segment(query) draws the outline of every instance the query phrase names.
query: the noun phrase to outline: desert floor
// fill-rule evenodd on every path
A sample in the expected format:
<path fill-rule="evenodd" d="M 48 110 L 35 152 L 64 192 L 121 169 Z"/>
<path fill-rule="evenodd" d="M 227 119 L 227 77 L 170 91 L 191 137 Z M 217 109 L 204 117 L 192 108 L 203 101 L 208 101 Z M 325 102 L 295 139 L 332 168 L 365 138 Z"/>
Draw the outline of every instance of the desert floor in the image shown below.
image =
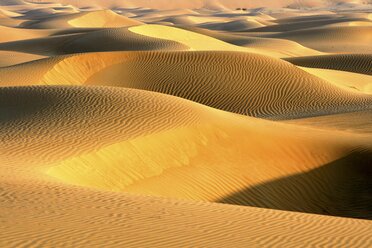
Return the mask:
<path fill-rule="evenodd" d="M 364 1 L 276 1 L 254 1 L 246 7 L 243 1 L 195 1 L 193 6 L 189 1 L 180 1 L 179 7 L 172 1 L 151 1 L 146 7 L 146 1 L 61 0 L 49 1 L 0 0 L 0 247 L 367 247 L 372 246 L 372 5 Z"/>

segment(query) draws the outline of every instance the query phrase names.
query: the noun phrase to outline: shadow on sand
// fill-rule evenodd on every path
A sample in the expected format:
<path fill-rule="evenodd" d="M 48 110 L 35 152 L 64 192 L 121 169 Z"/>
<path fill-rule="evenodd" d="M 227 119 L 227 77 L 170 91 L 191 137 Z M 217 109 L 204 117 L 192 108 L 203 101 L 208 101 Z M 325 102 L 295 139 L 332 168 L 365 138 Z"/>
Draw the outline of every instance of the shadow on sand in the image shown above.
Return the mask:
<path fill-rule="evenodd" d="M 248 188 L 219 200 L 218 202 L 223 203 L 276 209 L 281 210 L 293 211 L 355 218 L 372 219 L 372 153 L 357 151 L 345 157 L 307 172 L 297 174 Z"/>

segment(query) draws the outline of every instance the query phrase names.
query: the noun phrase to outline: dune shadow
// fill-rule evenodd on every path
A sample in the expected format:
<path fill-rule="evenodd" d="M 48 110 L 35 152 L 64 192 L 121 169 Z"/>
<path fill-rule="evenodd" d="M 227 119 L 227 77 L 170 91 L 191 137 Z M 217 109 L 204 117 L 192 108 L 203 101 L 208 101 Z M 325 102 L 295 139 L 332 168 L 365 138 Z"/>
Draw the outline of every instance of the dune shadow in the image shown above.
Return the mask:
<path fill-rule="evenodd" d="M 235 193 L 217 201 L 223 203 L 258 207 L 310 213 L 336 216 L 368 219 L 372 219 L 372 152 L 366 152 L 356 151 L 340 159 L 307 172 L 297 174 L 251 187 Z"/>
<path fill-rule="evenodd" d="M 23 121 L 28 118 L 32 118 L 34 114 L 49 108 L 51 102 L 55 101 L 55 96 L 43 94 L 42 90 L 30 90 L 33 87 L 23 86 L 18 87 L 4 87 L 0 89 L 0 123 L 2 128 L 5 128 L 5 125 L 14 125 L 14 122 L 19 121 Z M 42 87 L 38 88 L 42 89 Z"/>

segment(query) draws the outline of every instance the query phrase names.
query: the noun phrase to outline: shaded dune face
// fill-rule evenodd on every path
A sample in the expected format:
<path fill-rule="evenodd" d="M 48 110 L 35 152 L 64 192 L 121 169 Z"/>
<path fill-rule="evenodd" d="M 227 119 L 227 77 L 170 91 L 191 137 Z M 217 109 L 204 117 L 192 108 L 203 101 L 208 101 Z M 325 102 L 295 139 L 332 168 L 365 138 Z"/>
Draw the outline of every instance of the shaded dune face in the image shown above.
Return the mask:
<path fill-rule="evenodd" d="M 232 204 L 247 205 L 268 208 L 296 211 L 356 218 L 372 219 L 372 206 L 370 202 L 372 198 L 371 183 L 369 179 L 372 175 L 371 164 L 372 155 L 370 151 L 358 151 L 350 154 L 342 158 L 305 173 L 301 173 L 253 186 L 224 198 L 219 200 L 219 202 Z M 302 206 L 305 201 L 307 206 Z"/>
<path fill-rule="evenodd" d="M 144 94 L 143 101 L 141 97 L 137 98 L 137 94 L 141 95 L 141 91 L 97 87 L 87 90 L 83 88 L 53 87 L 10 87 L 1 89 L 1 107 L 2 147 L 5 152 L 1 155 L 6 155 L 10 158 L 16 155 L 24 145 L 26 156 L 30 156 L 28 163 L 33 164 L 33 158 L 37 161 L 42 162 L 70 156 L 86 149 L 91 150 L 96 147 L 120 140 L 158 131 L 165 127 L 170 123 L 175 127 L 189 123 L 197 122 L 197 118 L 193 118 L 193 113 L 182 109 L 182 105 L 175 105 L 178 99 L 163 98 L 171 101 L 162 103 L 160 109 L 152 114 L 155 119 L 151 119 L 150 108 L 156 108 L 162 100 L 153 97 L 145 98 L 151 94 Z M 169 118 L 176 112 L 185 112 L 186 118 Z M 139 115 L 131 115 L 132 108 L 137 109 Z M 157 124 L 158 127 L 152 127 L 149 123 Z M 42 157 L 37 151 L 44 150 Z M 137 118 L 141 116 L 145 118 Z"/>
<path fill-rule="evenodd" d="M 311 126 L 319 128 L 324 128 L 332 130 L 339 130 L 356 133 L 368 134 L 372 132 L 372 128 L 370 124 L 372 120 L 372 112 L 367 110 L 367 111 L 352 112 L 333 115 L 327 116 L 321 116 L 309 118 L 290 120 L 288 122 L 307 126 Z"/>
<path fill-rule="evenodd" d="M 366 54 L 336 54 L 334 55 L 310 56 L 302 57 L 286 58 L 287 61 L 296 65 L 301 66 L 315 68 L 319 68 L 337 70 L 346 71 L 364 74 L 372 75 L 372 55 Z"/>
<path fill-rule="evenodd" d="M 215 201 L 314 213 L 321 213 L 322 208 L 329 215 L 369 218 L 370 196 L 368 178 L 369 168 L 366 163 L 371 159 L 365 140 L 348 135 L 329 135 L 325 138 L 325 132 L 300 128 L 231 114 L 168 95 L 131 89 L 96 87 L 39 86 L 31 87 L 3 88 L 1 92 L 1 137 L 3 150 L 0 159 L 6 172 L 15 170 L 21 175 L 28 171 L 35 173 L 35 165 L 49 175 L 67 183 L 108 190 L 165 196 L 187 199 Z M 354 183 L 346 183 L 350 175 Z M 359 167 L 352 167 L 350 163 L 358 163 Z M 270 187 L 277 182 L 281 187 Z M 11 105 L 11 115 L 6 107 Z M 346 194 L 355 198 L 345 198 Z M 355 195 L 356 190 L 363 194 Z M 338 172 L 333 178 L 330 174 Z M 248 187 L 248 191 L 239 192 Z M 15 157 L 22 150 L 22 155 Z M 319 182 L 312 186 L 313 181 Z"/>
<path fill-rule="evenodd" d="M 342 22 L 364 21 L 368 19 L 362 18 L 341 18 L 319 19 L 315 17 L 314 16 L 313 18 L 307 18 L 311 20 L 307 20 L 303 21 L 296 19 L 292 21 L 294 22 L 289 22 L 281 23 L 274 25 L 263 27 L 259 27 L 249 31 L 258 32 L 284 32 L 300 30 L 312 28 L 317 28 L 317 27 L 326 25 L 344 23 Z"/>
<path fill-rule="evenodd" d="M 67 57 L 61 57 L 62 60 L 46 60 L 26 65 L 4 69 L 0 72 L 2 85 L 9 85 L 15 77 L 13 75 L 29 68 L 38 67 L 38 63 L 49 64 L 49 69 L 45 75 L 27 78 L 29 84 L 79 84 L 117 86 L 154 91 L 173 95 L 195 101 L 219 109 L 246 115 L 275 119 L 287 119 L 354 111 L 369 108 L 372 98 L 368 95 L 343 89 L 333 85 L 280 60 L 254 54 L 227 52 L 136 52 L 134 53 L 104 53 L 97 55 L 90 54 Z M 93 60 L 95 65 L 91 67 Z"/>
<path fill-rule="evenodd" d="M 188 47 L 174 41 L 148 37 L 129 32 L 127 28 L 115 28 L 117 29 L 93 30 L 82 30 L 78 32 L 87 32 L 75 34 L 68 31 L 71 31 L 69 30 L 64 31 L 68 34 L 57 33 L 57 35 L 44 38 L 24 40 L 21 41 L 7 42 L 0 44 L 0 50 L 8 50 L 48 56 L 70 54 L 86 52 L 118 51 L 159 50 L 187 50 Z"/>

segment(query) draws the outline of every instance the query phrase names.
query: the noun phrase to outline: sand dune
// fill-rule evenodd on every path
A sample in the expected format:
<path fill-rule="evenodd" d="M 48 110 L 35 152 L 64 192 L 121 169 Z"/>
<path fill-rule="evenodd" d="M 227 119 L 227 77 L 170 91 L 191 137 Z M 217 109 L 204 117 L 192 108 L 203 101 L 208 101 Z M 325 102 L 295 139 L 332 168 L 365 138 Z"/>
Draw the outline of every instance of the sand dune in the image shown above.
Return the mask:
<path fill-rule="evenodd" d="M 21 5 L 26 4 L 26 2 L 22 0 L 6 0 L 2 1 L 0 6 L 16 5 Z"/>
<path fill-rule="evenodd" d="M 273 25 L 272 26 L 260 27 L 252 30 L 250 31 L 261 32 L 287 32 L 291 31 L 302 30 L 312 28 L 316 28 L 322 26 L 338 23 L 348 22 L 361 21 L 367 21 L 367 19 L 357 18 L 335 18 L 320 20 L 314 18 L 311 20 L 301 21 L 295 20 L 294 22 L 290 23 L 286 22 L 281 24 Z"/>
<path fill-rule="evenodd" d="M 0 7 L 0 18 L 8 18 L 19 17 L 23 15 L 12 11 L 7 10 Z"/>
<path fill-rule="evenodd" d="M 249 46 L 243 47 L 239 46 L 241 39 L 227 34 L 214 34 L 199 29 L 183 27 L 182 28 L 169 27 L 161 25 L 141 25 L 143 26 L 130 27 L 129 30 L 140 35 L 156 38 L 160 38 L 178 42 L 190 48 L 190 50 L 207 51 L 211 50 L 214 51 L 233 51 L 250 52 L 264 55 L 272 57 L 285 57 L 297 54 L 295 50 L 300 50 L 305 51 L 305 54 L 318 55 L 323 53 L 314 50 L 308 49 L 298 44 L 289 42 L 291 44 L 285 44 L 282 49 L 278 47 L 278 49 L 265 49 L 268 47 L 256 46 Z M 246 41 L 247 37 L 242 39 Z M 221 40 L 229 42 L 227 43 Z"/>
<path fill-rule="evenodd" d="M 178 26 L 194 26 L 206 24 L 214 24 L 225 23 L 230 21 L 228 18 L 215 16 L 205 16 L 197 14 L 180 14 L 182 15 L 178 15 L 164 18 L 163 16 L 159 16 L 152 18 L 150 22 L 157 21 L 168 22 L 174 24 Z M 149 20 L 146 16 L 145 20 Z M 143 20 L 142 16 L 140 19 Z"/>
<path fill-rule="evenodd" d="M 44 38 L 32 39 L 25 40 L 0 44 L 0 50 L 6 50 L 22 52 L 48 56 L 59 55 L 83 52 L 118 51 L 145 50 L 187 50 L 188 47 L 177 42 L 173 41 L 156 38 L 147 37 L 130 32 L 127 28 L 116 28 L 114 29 L 82 30 L 82 29 L 78 30 L 76 34 L 70 32 L 71 30 L 66 30 L 55 35 Z"/>
<path fill-rule="evenodd" d="M 289 123 L 292 123 L 298 125 L 303 125 L 325 130 L 339 130 L 347 132 L 356 133 L 365 135 L 368 134 L 368 135 L 372 133 L 372 128 L 370 124 L 372 120 L 372 112 L 368 110 L 367 111 L 363 111 L 346 113 L 333 115 L 313 117 L 286 121 Z"/>
<path fill-rule="evenodd" d="M 99 27 L 123 27 L 137 25 L 141 24 L 141 22 L 119 15 L 114 12 L 110 10 L 104 10 L 100 11 L 96 11 L 66 15 L 61 15 L 54 17 L 49 17 L 38 20 L 25 22 L 21 26 L 28 28 L 51 29 L 55 28 L 80 27 L 84 28 L 88 27 L 92 28 Z"/>
<path fill-rule="evenodd" d="M 170 27 L 159 25 L 141 25 L 143 26 L 132 27 L 128 29 L 137 34 L 155 38 L 159 38 L 171 40 L 178 42 L 187 46 L 193 50 L 218 50 L 241 51 L 247 51 L 249 50 L 236 46 L 234 46 L 216 39 L 212 38 L 208 36 L 192 32 L 187 31 L 182 29 Z"/>
<path fill-rule="evenodd" d="M 226 42 L 235 45 L 253 49 L 251 51 L 278 58 L 295 57 L 302 56 L 323 55 L 324 53 L 303 46 L 298 43 L 289 40 L 270 38 L 256 37 L 252 37 L 240 35 L 236 33 L 232 34 L 213 30 L 209 30 L 196 27 L 188 27 L 182 26 L 182 28 L 187 30 L 209 36 Z"/>
<path fill-rule="evenodd" d="M 372 26 L 342 26 L 338 27 L 315 28 L 311 29 L 287 32 L 271 35 L 269 37 L 279 38 L 292 40 L 297 42 L 307 47 L 318 50 L 323 52 L 342 53 L 371 53 L 372 51 L 370 45 L 372 41 L 372 35 L 371 37 L 372 30 Z"/>
<path fill-rule="evenodd" d="M 301 57 L 295 58 L 287 58 L 286 60 L 296 65 L 307 67 L 329 69 L 346 71 L 365 74 L 372 75 L 372 55 L 366 54 L 338 54 L 334 55 L 312 56 Z"/>
<path fill-rule="evenodd" d="M 222 245 L 234 247 L 258 246 L 277 247 L 292 247 L 317 245 L 327 247 L 335 247 L 341 244 L 350 247 L 368 248 L 372 242 L 370 234 L 371 225 L 369 221 L 298 213 L 292 213 L 274 210 L 235 206 L 224 204 L 199 203 L 142 196 L 135 196 L 88 190 L 80 188 L 70 188 L 60 185 L 35 185 L 31 187 L 29 183 L 9 182 L 0 185 L 8 190 L 2 191 L 1 204 L 2 214 L 13 217 L 4 219 L 0 228 L 0 245 L 4 247 L 12 247 L 18 244 L 29 246 L 63 246 L 96 247 L 108 246 L 113 247 L 161 247 L 182 245 L 189 246 L 218 247 Z M 12 206 L 4 209 L 4 204 Z"/>
<path fill-rule="evenodd" d="M 73 19 L 68 21 L 69 24 L 74 27 L 117 27 L 130 26 L 142 24 L 141 22 L 137 21 L 118 15 L 111 11 L 101 11 L 101 12 L 84 14 L 83 16 L 79 17 Z"/>
<path fill-rule="evenodd" d="M 0 32 L 2 33 L 6 33 L 6 35 L 0 36 L 0 42 L 7 42 L 21 40 L 35 38 L 45 36 L 51 33 L 49 31 L 31 30 L 15 28 L 0 26 Z"/>
<path fill-rule="evenodd" d="M 52 15 L 63 14 L 79 13 L 79 10 L 72 6 L 65 6 L 63 7 L 55 7 L 45 8 L 33 9 L 29 10 L 24 13 L 23 14 L 23 18 L 30 20 L 36 20 L 46 18 Z"/>
<path fill-rule="evenodd" d="M 3 150 L 0 160 L 6 162 L 2 169 L 6 173 L 33 174 L 42 171 L 67 183 L 111 190 L 198 200 L 223 201 L 232 197 L 234 202 L 246 205 L 334 215 L 370 218 L 368 210 L 370 196 L 368 192 L 369 183 L 367 175 L 360 172 L 368 169 L 369 149 L 365 138 L 343 134 L 331 134 L 319 131 L 239 116 L 213 109 L 178 98 L 151 92 L 126 89 L 95 87 L 88 88 L 78 87 L 14 87 L 1 89 L 1 104 L 6 108 L 12 107 L 11 114 L 2 115 L 2 133 L 1 137 Z M 337 195 L 328 196 L 340 184 L 344 185 Z M 359 168 L 349 169 L 349 163 L 359 161 Z M 364 198 L 354 198 L 354 192 L 363 192 Z M 284 180 L 284 188 L 276 189 L 275 184 Z M 266 194 L 261 194 L 264 183 L 275 185 L 265 187 Z M 350 175 L 355 179 L 353 184 L 347 184 Z M 25 152 L 21 156 L 14 156 L 20 149 Z M 290 191 L 284 189 L 289 185 L 293 185 Z M 320 180 L 316 185 L 311 184 L 315 180 Z M 304 178 L 300 184 L 297 177 Z M 229 159 L 224 155 L 230 153 Z"/>
<path fill-rule="evenodd" d="M 372 95 L 371 48 L 372 4 L 370 0 L 305 1 L 233 0 L 184 1 L 154 0 L 3 0 L 0 4 L 0 247 L 312 247 L 372 247 L 372 169 Z"/>
<path fill-rule="evenodd" d="M 223 30 L 228 31 L 226 30 L 233 31 L 242 31 L 256 28 L 264 26 L 264 25 L 255 20 L 251 20 L 247 19 L 249 20 L 240 20 L 232 21 L 225 23 L 219 23 L 205 24 L 200 27 L 214 30 Z"/>
<path fill-rule="evenodd" d="M 133 6 L 139 6 L 151 8 L 162 9 L 192 8 L 206 8 L 218 11 L 223 11 L 229 8 L 233 9 L 237 7 L 255 8 L 265 6 L 274 8 L 287 6 L 297 1 L 291 0 L 281 0 L 277 1 L 265 0 L 252 0 L 248 2 L 240 0 L 211 0 L 203 1 L 205 0 L 184 1 L 170 2 L 167 0 L 159 0 L 155 1 L 141 0 L 128 0 L 121 4 L 128 7 Z M 117 5 L 117 0 L 86 0 L 82 2 L 74 0 L 55 0 L 58 2 L 66 4 L 74 4 L 79 7 L 86 6 L 99 6 L 107 8 Z M 51 2 L 48 0 L 39 0 L 39 2 Z M 6 0 L 9 1 L 19 1 L 17 0 Z M 324 2 L 321 6 L 325 6 Z"/>
<path fill-rule="evenodd" d="M 280 60 L 260 55 L 246 53 L 218 52 L 144 52 L 122 53 L 109 53 L 78 55 L 50 59 L 22 65 L 18 67 L 5 68 L 0 70 L 1 85 L 12 85 L 18 82 L 26 82 L 30 85 L 41 84 L 74 84 L 103 85 L 127 87 L 155 91 L 185 98 L 216 108 L 237 113 L 268 118 L 282 119 L 353 111 L 369 108 L 371 101 L 371 96 L 336 86 Z M 33 68 L 40 68 L 40 73 L 31 75 L 24 72 Z M 26 75 L 23 79 L 18 75 Z"/>
<path fill-rule="evenodd" d="M 19 64 L 44 58 L 46 58 L 43 56 L 25 53 L 18 52 L 0 51 L 0 67 L 5 67 Z"/>
<path fill-rule="evenodd" d="M 354 73 L 336 70 L 321 69 L 315 68 L 301 67 L 301 69 L 314 75 L 337 85 L 338 86 L 342 86 L 348 89 L 352 89 L 363 92 L 371 94 L 372 92 L 372 76 L 358 73 Z"/>

